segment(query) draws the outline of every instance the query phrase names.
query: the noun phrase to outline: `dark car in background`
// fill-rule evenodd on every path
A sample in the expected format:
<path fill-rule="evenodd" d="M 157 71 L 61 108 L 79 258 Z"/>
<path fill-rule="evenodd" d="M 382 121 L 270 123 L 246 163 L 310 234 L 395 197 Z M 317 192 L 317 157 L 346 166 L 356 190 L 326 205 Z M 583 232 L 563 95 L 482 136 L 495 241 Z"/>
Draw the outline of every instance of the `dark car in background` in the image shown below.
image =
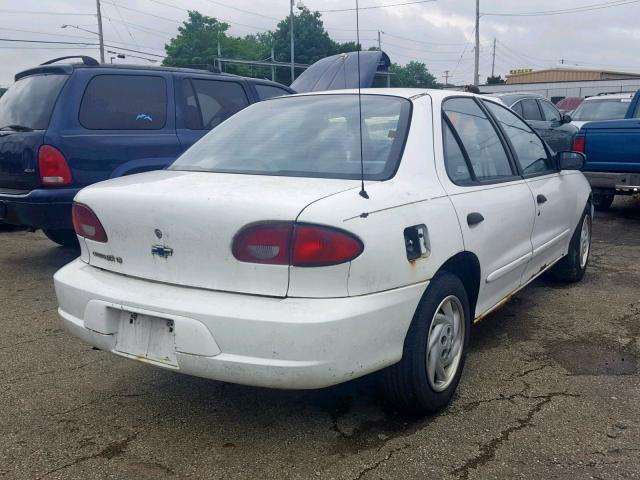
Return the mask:
<path fill-rule="evenodd" d="M 576 109 L 585 99 L 582 97 L 565 97 L 557 102 L 555 105 L 559 109 L 561 113 L 569 113 Z"/>
<path fill-rule="evenodd" d="M 80 57 L 83 63 L 63 64 L 53 61 L 17 74 L 14 83 L 0 100 L 0 222 L 40 229 L 53 241 L 62 245 L 74 245 L 77 240 L 72 228 L 71 203 L 76 193 L 85 186 L 102 180 L 166 167 L 211 129 L 250 104 L 272 97 L 294 93 L 291 88 L 270 81 L 186 68 L 128 66 L 99 64 L 89 57 Z"/>
<path fill-rule="evenodd" d="M 561 113 L 552 102 L 540 95 L 529 93 L 506 93 L 491 95 L 501 101 L 528 122 L 531 126 L 549 146 L 555 152 L 571 150 L 574 138 L 579 129 L 569 123 L 573 120 L 569 115 Z"/>

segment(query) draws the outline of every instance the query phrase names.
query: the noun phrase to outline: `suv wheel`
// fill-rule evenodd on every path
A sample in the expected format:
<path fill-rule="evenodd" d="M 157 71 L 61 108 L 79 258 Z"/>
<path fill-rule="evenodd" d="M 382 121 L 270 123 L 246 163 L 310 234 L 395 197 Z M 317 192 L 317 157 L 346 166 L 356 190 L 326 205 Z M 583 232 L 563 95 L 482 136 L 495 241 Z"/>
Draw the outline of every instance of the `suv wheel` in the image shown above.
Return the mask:
<path fill-rule="evenodd" d="M 434 277 L 414 316 L 404 344 L 403 356 L 400 362 L 388 368 L 384 373 L 384 386 L 389 400 L 401 410 L 408 413 L 423 415 L 433 413 L 445 407 L 450 401 L 461 377 L 469 338 L 470 324 L 469 304 L 466 290 L 458 277 L 449 273 L 442 273 Z"/>
<path fill-rule="evenodd" d="M 52 241 L 64 247 L 72 248 L 76 248 L 79 246 L 77 237 L 75 231 L 71 230 L 49 230 L 47 229 L 42 232 Z"/>
<path fill-rule="evenodd" d="M 593 200 L 594 208 L 600 211 L 604 211 L 608 210 L 611 206 L 614 200 L 615 195 L 610 193 L 604 193 L 594 192 L 593 196 Z"/>

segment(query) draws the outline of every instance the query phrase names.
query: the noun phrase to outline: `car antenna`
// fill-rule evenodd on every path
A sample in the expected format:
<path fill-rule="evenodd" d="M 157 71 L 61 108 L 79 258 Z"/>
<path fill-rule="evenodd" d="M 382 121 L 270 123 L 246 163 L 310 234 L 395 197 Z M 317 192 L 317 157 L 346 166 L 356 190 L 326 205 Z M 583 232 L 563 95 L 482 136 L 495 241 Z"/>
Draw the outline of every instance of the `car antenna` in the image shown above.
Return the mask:
<path fill-rule="evenodd" d="M 362 110 L 361 87 L 360 49 L 361 49 L 360 43 L 359 30 L 359 9 L 358 0 L 355 0 L 356 6 L 356 26 L 357 40 L 356 44 L 357 52 L 357 62 L 358 84 L 358 97 L 359 119 L 359 130 L 360 152 L 361 174 L 361 190 L 358 194 L 365 199 L 369 199 L 369 196 L 365 189 L 364 180 L 364 171 L 363 148 L 362 121 Z"/>

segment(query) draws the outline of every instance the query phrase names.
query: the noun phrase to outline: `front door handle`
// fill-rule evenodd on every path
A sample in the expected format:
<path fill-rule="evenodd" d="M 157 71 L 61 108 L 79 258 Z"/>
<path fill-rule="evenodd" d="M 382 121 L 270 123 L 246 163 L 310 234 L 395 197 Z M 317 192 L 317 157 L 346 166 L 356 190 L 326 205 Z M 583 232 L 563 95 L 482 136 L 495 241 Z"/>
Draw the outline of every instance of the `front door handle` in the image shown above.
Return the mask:
<path fill-rule="evenodd" d="M 467 216 L 467 222 L 469 226 L 473 226 L 478 224 L 484 221 L 484 219 L 483 215 L 477 212 L 472 212 L 474 213 L 469 213 Z"/>
<path fill-rule="evenodd" d="M 547 200 L 547 199 L 544 195 L 540 194 L 538 194 L 536 198 L 538 204 L 542 204 L 546 202 Z"/>

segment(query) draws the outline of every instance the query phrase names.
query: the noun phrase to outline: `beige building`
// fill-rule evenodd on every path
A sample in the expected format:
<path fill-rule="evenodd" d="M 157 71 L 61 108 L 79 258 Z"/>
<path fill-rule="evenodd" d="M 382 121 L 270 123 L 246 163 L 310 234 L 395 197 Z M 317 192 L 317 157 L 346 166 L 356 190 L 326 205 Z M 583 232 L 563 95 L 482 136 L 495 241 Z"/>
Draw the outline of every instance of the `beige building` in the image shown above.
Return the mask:
<path fill-rule="evenodd" d="M 523 84 L 551 82 L 585 81 L 606 80 L 640 79 L 640 73 L 633 73 L 609 71 L 571 68 L 554 68 L 534 71 L 530 69 L 512 70 L 506 77 L 506 84 Z"/>

